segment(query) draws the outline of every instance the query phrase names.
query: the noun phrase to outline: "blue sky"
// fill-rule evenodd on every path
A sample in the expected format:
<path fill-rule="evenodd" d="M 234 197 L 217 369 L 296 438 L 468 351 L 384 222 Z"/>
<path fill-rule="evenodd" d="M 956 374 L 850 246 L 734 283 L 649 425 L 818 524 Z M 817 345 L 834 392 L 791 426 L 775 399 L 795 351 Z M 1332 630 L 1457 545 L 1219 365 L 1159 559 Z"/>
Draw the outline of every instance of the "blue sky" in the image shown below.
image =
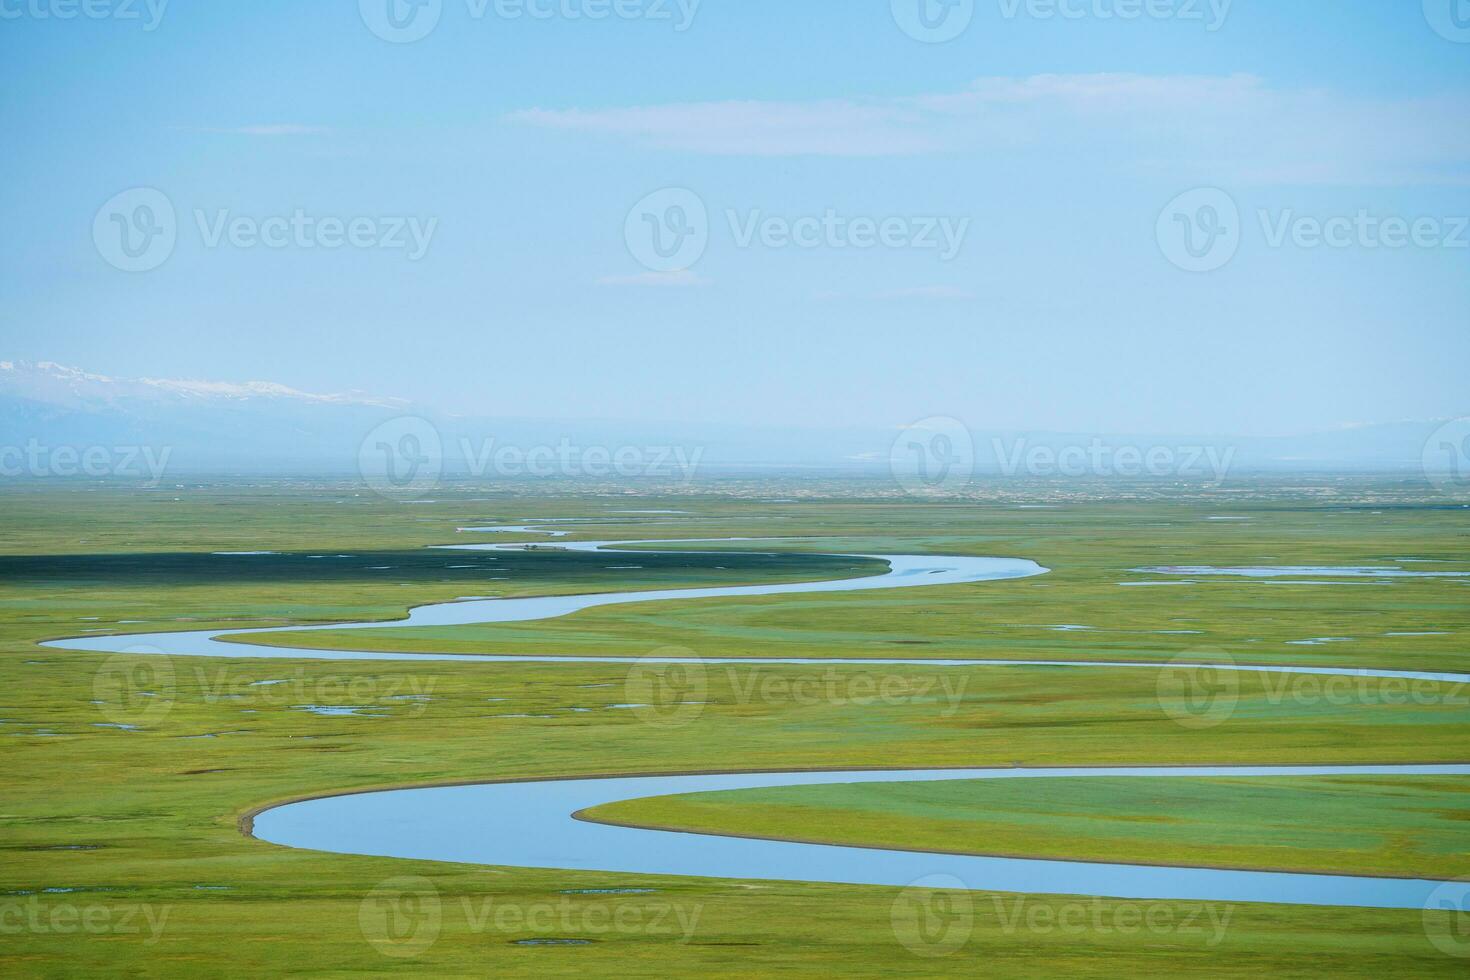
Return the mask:
<path fill-rule="evenodd" d="M 435 29 L 413 43 L 390 43 L 367 26 L 388 0 L 169 2 L 153 29 L 145 0 L 93 0 L 114 17 L 58 19 L 68 0 L 0 0 L 0 119 L 7 137 L 0 258 L 0 357 L 56 360 L 108 374 L 274 381 L 313 391 L 359 389 L 477 414 L 894 427 L 937 413 L 986 428 L 1278 434 L 1358 422 L 1465 415 L 1470 328 L 1470 180 L 1470 47 L 1435 4 L 1323 4 L 1309 0 L 1153 0 L 1156 15 L 1123 19 L 1131 0 L 1069 0 L 1066 17 L 1048 4 L 977 0 L 969 28 L 943 44 L 906 35 L 888 0 L 620 1 L 632 16 L 588 19 L 600 0 L 535 0 L 550 17 L 499 15 L 496 0 L 443 0 Z M 111 226 L 106 204 L 134 187 L 160 190 L 175 211 L 175 244 L 157 268 L 122 272 L 97 243 Z M 670 272 L 641 263 L 634 204 L 665 187 L 692 192 L 708 216 L 696 262 Z M 371 220 L 365 246 L 324 247 L 310 232 L 276 247 L 212 235 L 223 218 L 256 226 L 299 213 L 313 222 Z M 1193 272 L 1168 229 L 1206 220 L 1196 188 L 1225 193 L 1235 240 Z M 896 220 L 893 245 L 862 248 L 858 226 Z M 796 246 L 779 234 L 826 219 L 843 230 Z M 964 230 L 952 257 L 920 244 L 941 227 Z M 1420 223 L 1418 242 L 1390 246 L 1383 220 Z M 1342 247 L 1319 244 L 1311 227 L 1337 218 Z M 428 236 L 416 258 L 408 227 Z"/>

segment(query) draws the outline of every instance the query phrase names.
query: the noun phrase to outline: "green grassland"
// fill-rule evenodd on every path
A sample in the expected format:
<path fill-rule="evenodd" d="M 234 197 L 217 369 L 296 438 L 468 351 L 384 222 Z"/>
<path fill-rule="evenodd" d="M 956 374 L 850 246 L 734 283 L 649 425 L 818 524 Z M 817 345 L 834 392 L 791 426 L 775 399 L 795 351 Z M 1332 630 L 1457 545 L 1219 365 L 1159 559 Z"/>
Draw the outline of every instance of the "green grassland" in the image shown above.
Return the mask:
<path fill-rule="evenodd" d="M 1470 817 L 1470 778 L 1427 776 L 1318 776 L 1304 777 L 1138 779 L 1119 777 L 979 780 L 788 787 L 675 795 L 602 805 L 583 812 L 585 819 L 613 824 L 773 838 L 799 836 L 803 840 L 953 853 L 1067 858 L 1102 861 L 1433 878 L 1470 877 L 1466 822 Z"/>
<path fill-rule="evenodd" d="M 1449 913 L 1232 905 L 1225 933 L 1048 927 L 1064 897 L 1018 897 L 1041 916 L 1003 915 L 1017 896 L 976 896 L 974 935 L 946 961 L 915 955 L 893 925 L 897 889 L 483 868 L 317 854 L 268 845 L 240 834 L 239 818 L 263 804 L 328 792 L 397 785 L 602 773 L 814 768 L 1470 760 L 1470 711 L 1450 685 L 1431 685 L 1410 703 L 1372 687 L 1342 699 L 1241 674 L 1229 717 L 1202 728 L 1168 712 L 1156 669 L 710 666 L 703 678 L 708 702 L 677 722 L 614 706 L 637 701 L 626 666 L 118 658 L 37 648 L 36 641 L 91 630 L 113 632 L 400 618 L 411 605 L 472 595 L 525 595 L 844 576 L 871 566 L 848 559 L 440 553 L 415 550 L 466 539 L 456 527 L 559 517 L 605 517 L 580 538 L 790 537 L 790 551 L 928 551 L 1026 556 L 1056 569 L 1043 578 L 861 596 L 666 603 L 588 611 L 560 620 L 401 638 L 375 632 L 372 639 L 430 649 L 636 653 L 681 644 L 702 655 L 989 656 L 1047 659 L 1162 658 L 1203 646 L 1237 657 L 1455 669 L 1465 655 L 1466 585 L 1448 578 L 1381 586 L 1276 587 L 1221 578 L 1193 588 L 1117 588 L 1144 564 L 1367 563 L 1408 556 L 1466 562 L 1470 514 L 1395 487 L 1345 485 L 1163 501 L 1147 493 L 1070 495 L 1058 511 L 1019 510 L 1018 503 L 1059 499 L 1048 491 L 945 504 L 864 499 L 855 493 L 774 505 L 715 490 L 668 498 L 446 489 L 434 504 L 392 502 L 335 487 L 19 488 L 0 492 L 0 655 L 0 971 L 8 975 L 218 975 L 266 972 L 665 976 L 675 972 L 931 975 L 943 968 L 1039 975 L 1463 974 L 1464 963 L 1429 942 L 1425 924 L 1450 929 Z M 364 905 L 379 884 L 408 874 L 429 880 L 443 907 L 438 941 L 415 958 L 387 958 L 365 938 Z M 676 508 L 694 512 L 666 524 L 613 513 L 622 508 Z M 688 936 L 648 924 L 669 909 L 699 918 Z M 836 696 L 798 697 L 791 692 L 836 670 Z M 590 924 L 622 909 L 646 926 L 607 930 Z M 893 698 L 864 698 L 853 678 L 885 680 Z M 1191 922 L 1206 903 L 1147 903 Z M 1354 643 L 1290 647 L 1285 640 L 1339 634 Z M 538 924 L 531 913 L 569 903 L 578 914 Z M 354 705 L 361 715 L 320 717 L 308 705 Z M 152 698 L 117 683 L 120 669 L 136 670 Z M 486 900 L 525 915 L 504 920 L 477 915 Z M 364 559 L 325 568 L 313 554 L 352 554 Z M 140 909 L 167 918 L 155 941 L 148 927 Z M 1081 900 L 1112 915 L 1129 904 Z M 1090 624 L 1096 632 L 1053 631 L 1055 624 Z M 1216 514 L 1250 514 L 1252 521 L 1208 522 Z M 278 556 L 215 556 L 211 552 L 259 550 Z"/>
<path fill-rule="evenodd" d="M 812 537 L 762 547 L 872 554 L 930 552 L 1031 558 L 1054 570 L 1049 575 L 1013 581 L 925 589 L 704 600 L 687 603 L 601 607 L 570 617 L 539 622 L 316 633 L 308 640 L 313 647 L 447 653 L 630 654 L 665 645 L 685 646 L 706 657 L 887 657 L 1039 659 L 1166 660 L 1181 655 L 1245 663 L 1340 664 L 1389 668 L 1470 671 L 1470 579 L 1349 580 L 1327 585 L 1229 577 L 1198 577 L 1186 585 L 1144 587 L 1119 583 L 1187 579 L 1184 575 L 1139 573 L 1132 569 L 1172 565 L 1394 565 L 1399 557 L 1433 560 L 1401 566 L 1413 570 L 1470 570 L 1470 537 L 1465 510 L 1427 507 L 1289 507 L 1275 501 L 1256 504 L 1148 504 L 1097 502 L 1047 512 L 1000 507 L 909 506 L 904 521 L 890 518 L 891 505 L 857 504 L 818 508 L 811 522 L 790 515 L 765 529 L 791 534 L 818 526 Z M 692 522 L 663 533 L 670 537 L 759 532 L 750 522 Z M 264 635 L 251 642 L 301 645 L 302 637 Z M 945 529 L 943 535 L 916 533 L 915 518 Z M 676 547 L 750 549 L 749 543 Z M 1346 642 L 1303 645 L 1322 636 L 1347 638 Z"/>

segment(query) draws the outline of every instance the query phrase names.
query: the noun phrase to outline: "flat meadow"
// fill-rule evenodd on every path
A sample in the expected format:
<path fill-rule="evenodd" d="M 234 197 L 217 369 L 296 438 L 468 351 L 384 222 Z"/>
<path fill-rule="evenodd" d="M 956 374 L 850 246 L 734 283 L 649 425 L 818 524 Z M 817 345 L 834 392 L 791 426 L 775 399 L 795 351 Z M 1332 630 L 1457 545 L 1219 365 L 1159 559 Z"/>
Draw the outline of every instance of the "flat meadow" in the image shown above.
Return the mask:
<path fill-rule="evenodd" d="M 963 500 L 923 501 L 832 481 L 790 500 L 782 487 L 714 484 L 631 494 L 572 486 L 443 487 L 432 500 L 396 501 L 325 483 L 199 483 L 162 488 L 46 482 L 0 490 L 0 970 L 45 974 L 81 970 L 151 976 L 298 970 L 304 947 L 324 976 L 393 970 L 428 975 L 750 973 L 931 975 L 936 965 L 895 924 L 895 888 L 482 867 L 319 853 L 274 846 L 241 833 L 245 817 L 275 802 L 371 788 L 580 775 L 779 769 L 1207 764 L 1452 763 L 1470 762 L 1470 697 L 1459 682 L 1242 673 L 1232 676 L 1227 711 L 1201 714 L 1188 698 L 1201 662 L 1470 672 L 1470 577 L 1373 575 L 1373 571 L 1470 572 L 1470 508 L 1403 480 L 1306 477 L 1221 487 L 999 484 Z M 769 791 L 619 804 L 618 821 L 788 838 L 983 853 L 1450 878 L 1467 875 L 1466 776 L 1183 782 L 1164 791 L 1084 779 L 1044 787 L 953 784 Z M 1395 973 L 1463 975 L 1465 960 L 1444 951 L 1457 913 L 976 893 L 969 904 L 974 929 L 950 959 L 1006 975 Z M 850 578 L 884 571 L 876 556 L 903 552 L 1030 558 L 1051 570 L 1035 578 L 887 591 L 703 599 L 607 606 L 536 622 L 311 633 L 311 647 L 401 652 L 403 659 L 375 662 L 111 656 L 43 648 L 38 641 L 90 634 L 397 620 L 412 606 L 469 597 L 510 597 Z M 639 657 L 670 652 L 722 661 L 702 667 L 700 703 L 674 726 L 640 708 L 628 663 L 453 663 L 421 653 Z M 377 940 L 372 895 L 403 878 L 431 883 L 435 939 L 411 954 Z M 459 529 L 569 518 L 570 540 L 770 539 L 670 545 L 689 554 L 555 552 L 546 536 Z M 1081 665 L 821 664 L 828 659 L 1078 661 Z M 1267 578 L 1200 572 L 1265 566 L 1369 571 Z M 548 544 L 525 552 L 455 552 L 431 546 L 489 540 Z M 302 635 L 260 634 L 251 642 L 302 645 Z M 810 658 L 813 664 L 740 663 L 767 657 Z"/>

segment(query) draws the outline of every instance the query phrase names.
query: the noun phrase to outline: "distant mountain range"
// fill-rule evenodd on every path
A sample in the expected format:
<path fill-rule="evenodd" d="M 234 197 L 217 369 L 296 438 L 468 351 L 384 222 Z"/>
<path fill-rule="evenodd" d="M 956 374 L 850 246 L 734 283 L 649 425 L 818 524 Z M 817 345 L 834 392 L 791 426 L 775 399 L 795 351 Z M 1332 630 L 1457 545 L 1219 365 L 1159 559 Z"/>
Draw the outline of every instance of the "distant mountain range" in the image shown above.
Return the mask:
<path fill-rule="evenodd" d="M 351 394 L 321 395 L 302 392 L 272 382 L 225 383 L 221 382 L 114 378 L 50 362 L 0 361 L 0 447 L 38 443 L 43 447 L 140 446 L 171 447 L 174 465 L 193 470 L 301 467 L 336 458 L 352 432 L 361 433 L 408 408 L 406 403 Z"/>
<path fill-rule="evenodd" d="M 631 467 L 649 466 L 660 453 L 669 476 L 734 471 L 800 470 L 820 473 L 887 474 L 892 459 L 937 462 L 992 476 L 1177 476 L 1205 478 L 1250 471 L 1418 470 L 1426 441 L 1445 420 L 1402 421 L 1289 437 L 1256 437 L 973 431 L 954 425 L 903 430 L 777 428 L 679 422 L 472 418 L 447 415 L 403 400 L 356 393 L 314 394 L 263 381 L 241 383 L 109 377 L 53 362 L 0 361 L 0 475 L 55 475 L 56 466 L 33 462 L 64 447 L 74 450 L 151 447 L 156 456 L 167 449 L 169 473 L 339 474 L 356 472 L 363 457 L 410 436 L 420 451 L 438 450 L 446 475 L 513 475 L 526 469 L 526 455 L 535 452 L 558 472 L 584 476 L 579 460 L 590 451 L 595 476 L 603 458 L 622 450 Z"/>

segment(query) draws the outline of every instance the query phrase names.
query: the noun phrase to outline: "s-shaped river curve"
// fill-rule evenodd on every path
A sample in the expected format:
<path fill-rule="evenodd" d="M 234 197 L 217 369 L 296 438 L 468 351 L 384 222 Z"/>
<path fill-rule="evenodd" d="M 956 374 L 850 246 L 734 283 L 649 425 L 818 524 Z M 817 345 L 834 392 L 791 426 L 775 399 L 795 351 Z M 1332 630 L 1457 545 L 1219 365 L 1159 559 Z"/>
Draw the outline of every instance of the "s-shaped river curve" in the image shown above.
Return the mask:
<path fill-rule="evenodd" d="M 955 888 L 1165 899 L 1200 899 L 1405 908 L 1424 907 L 1446 883 L 1431 880 L 1300 874 L 956 855 L 678 833 L 611 826 L 577 819 L 576 812 L 603 803 L 675 793 L 820 783 L 1004 778 L 1265 776 L 1423 774 L 1470 775 L 1470 765 L 1385 765 L 1377 766 L 1149 767 L 1018 769 L 967 769 L 678 775 L 511 782 L 336 795 L 277 806 L 253 816 L 252 833 L 268 842 L 331 852 L 513 866 L 634 873 L 896 885 L 940 874 Z M 1041 575 L 1049 570 L 1029 560 L 962 556 L 863 555 L 889 563 L 882 575 L 822 582 L 451 602 L 416 607 L 405 620 L 280 628 L 194 631 L 82 637 L 46 642 L 47 647 L 94 652 L 258 658 L 496 662 L 651 662 L 650 658 L 401 654 L 250 645 L 218 639 L 270 633 L 509 622 L 552 618 L 588 608 L 619 603 L 962 584 Z M 1147 662 L 753 658 L 688 660 L 670 656 L 662 662 L 974 666 L 988 665 L 1158 667 Z M 1463 683 L 1470 675 L 1357 668 L 1199 665 L 1221 669 L 1406 678 Z M 612 542 L 557 543 L 567 550 L 597 551 L 620 545 L 694 543 L 690 541 Z M 453 545 L 462 550 L 517 550 L 525 544 Z"/>

